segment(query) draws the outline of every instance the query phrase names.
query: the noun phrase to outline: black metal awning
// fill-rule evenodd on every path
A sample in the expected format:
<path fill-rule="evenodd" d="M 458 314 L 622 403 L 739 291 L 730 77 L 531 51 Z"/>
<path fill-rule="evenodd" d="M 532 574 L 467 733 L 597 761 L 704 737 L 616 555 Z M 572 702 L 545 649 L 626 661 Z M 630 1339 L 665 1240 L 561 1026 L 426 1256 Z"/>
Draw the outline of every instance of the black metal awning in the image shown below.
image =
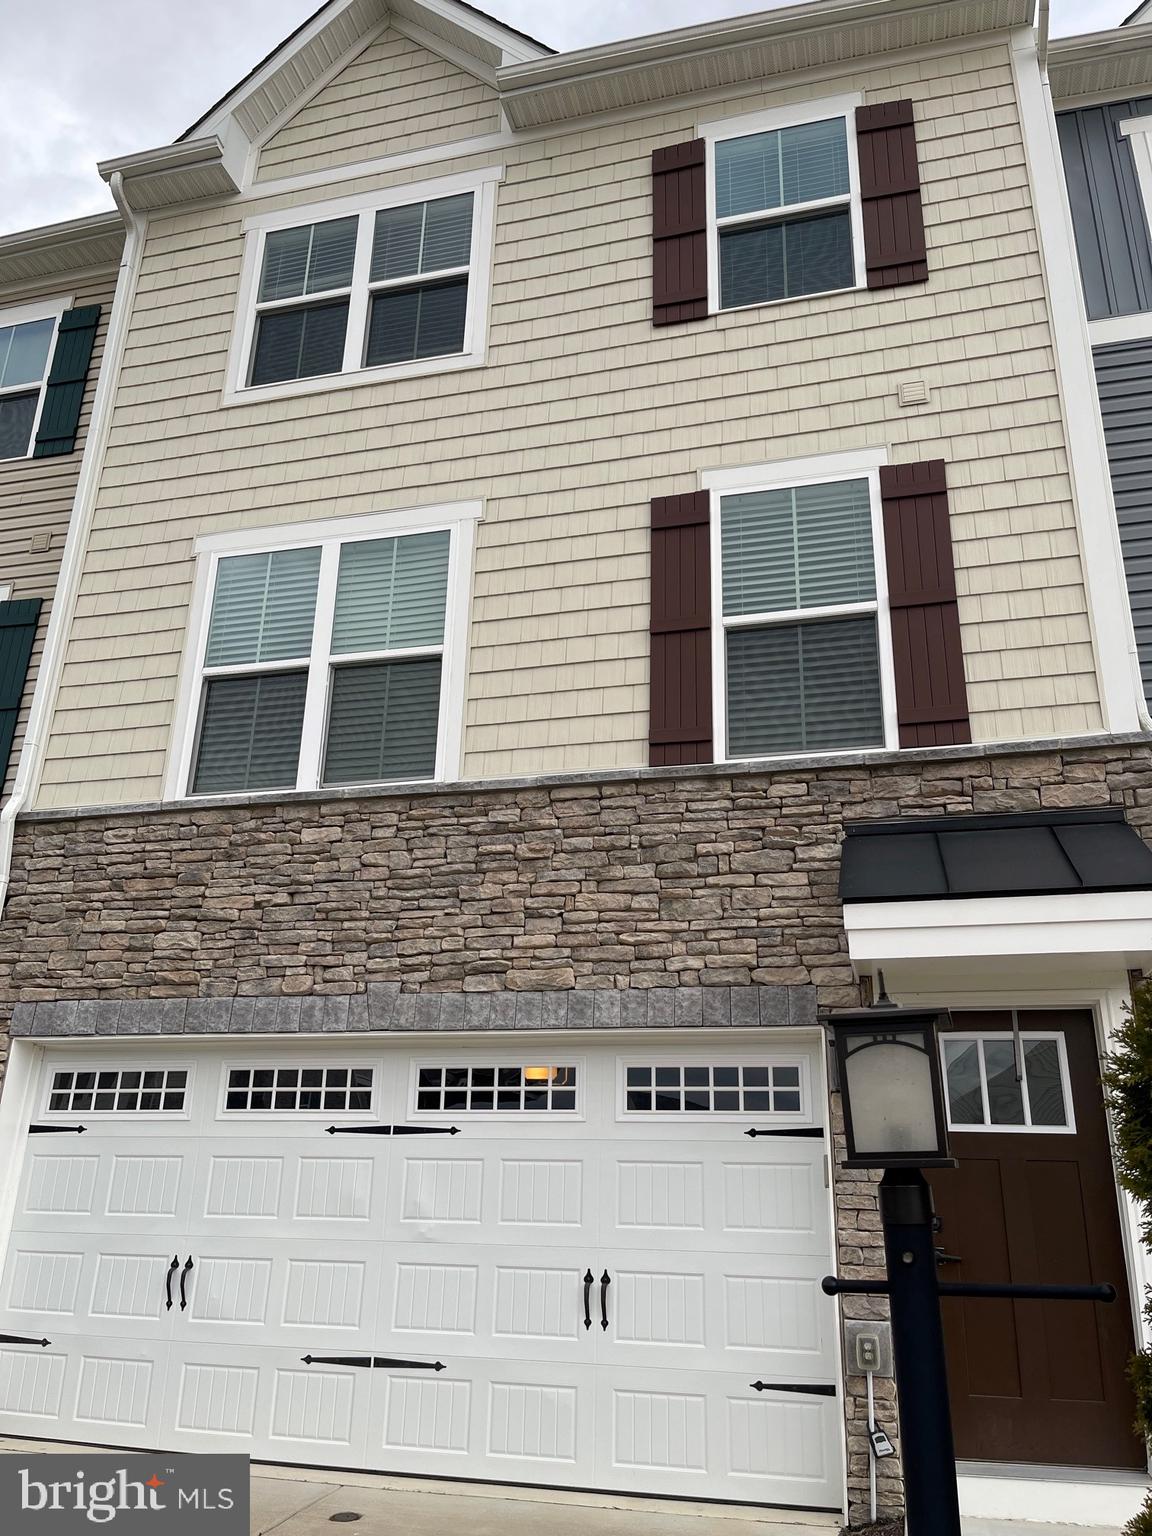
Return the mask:
<path fill-rule="evenodd" d="M 1092 810 L 906 819 L 847 825 L 840 874 L 840 896 L 844 903 L 1147 890 L 1152 889 L 1152 850 L 1126 821 L 1121 808 Z"/>

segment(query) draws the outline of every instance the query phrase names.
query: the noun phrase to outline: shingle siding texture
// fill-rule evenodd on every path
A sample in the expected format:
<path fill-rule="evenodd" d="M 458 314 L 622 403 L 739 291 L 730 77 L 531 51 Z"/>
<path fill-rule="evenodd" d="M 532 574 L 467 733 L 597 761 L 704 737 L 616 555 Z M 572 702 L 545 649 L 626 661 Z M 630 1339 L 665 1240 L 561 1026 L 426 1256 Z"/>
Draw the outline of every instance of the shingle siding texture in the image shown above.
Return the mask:
<path fill-rule="evenodd" d="M 65 274 L 33 291 L 24 288 L 11 296 L 0 289 L 0 309 L 64 295 L 71 297 L 73 307 L 100 305 L 101 310 L 74 450 L 71 454 L 0 462 L 0 583 L 11 583 L 13 599 L 44 598 L 3 793 L 9 793 L 18 763 L 68 527 L 86 438 L 115 286 L 115 271 L 102 274 L 73 278 Z M 36 534 L 49 534 L 51 542 L 46 550 L 33 550 L 32 541 Z"/>
<path fill-rule="evenodd" d="M 256 175 L 257 182 L 310 173 L 498 131 L 501 123 L 497 91 L 396 32 L 389 32 L 373 43 L 280 129 L 261 150 Z"/>
<path fill-rule="evenodd" d="M 693 136 L 699 113 L 688 106 L 620 123 L 589 123 L 500 152 L 268 199 L 275 209 L 501 162 L 507 170 L 499 194 L 488 367 L 225 409 L 219 408 L 242 254 L 239 208 L 199 209 L 153 220 L 121 388 L 39 804 L 44 807 L 153 800 L 160 794 L 191 589 L 195 534 L 479 497 L 487 503 L 478 538 L 465 714 L 465 775 L 475 777 L 640 766 L 647 755 L 649 498 L 696 489 L 699 469 L 887 445 L 894 460 L 946 459 L 973 737 L 1021 739 L 1092 731 L 1101 725 L 1044 290 L 1007 48 L 999 45 L 842 76 L 829 90 L 861 88 L 869 100 L 914 99 L 932 278 L 920 288 L 821 296 L 654 331 L 651 324 L 651 150 Z M 930 405 L 902 410 L 896 386 L 912 376 L 932 385 Z M 758 109 L 770 99 L 753 93 L 707 104 L 708 118 Z M 770 101 L 811 100 L 812 85 L 775 92 Z"/>

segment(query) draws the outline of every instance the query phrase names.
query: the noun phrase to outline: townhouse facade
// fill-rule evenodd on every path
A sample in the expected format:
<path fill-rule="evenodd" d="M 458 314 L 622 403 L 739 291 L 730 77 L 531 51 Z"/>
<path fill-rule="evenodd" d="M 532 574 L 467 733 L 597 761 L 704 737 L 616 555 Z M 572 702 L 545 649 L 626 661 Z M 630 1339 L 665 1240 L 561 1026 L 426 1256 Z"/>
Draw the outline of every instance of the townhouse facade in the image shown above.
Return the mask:
<path fill-rule="evenodd" d="M 1146 1274 L 1133 1214 L 1116 1188 L 1098 1070 L 1135 973 L 1152 959 L 1152 772 L 1122 549 L 1092 380 L 1057 132 L 1029 0 L 816 4 L 560 56 L 454 0 L 333 0 L 175 144 L 105 164 L 125 239 L 99 441 L 85 459 L 64 555 L 69 603 L 49 653 L 18 811 L 0 823 L 7 880 L 0 957 L 11 1049 L 0 1115 L 3 1148 L 0 1429 L 109 1444 L 243 1450 L 263 1459 L 831 1510 L 864 1522 L 875 1470 L 881 1508 L 900 1508 L 899 1456 L 869 1466 L 867 1395 L 820 1277 L 875 1275 L 883 1261 L 873 1181 L 844 1167 L 820 1017 L 888 992 L 953 1010 L 943 1058 L 958 1169 L 934 1175 L 943 1259 L 964 1279 L 1113 1281 L 1120 1304 L 1065 1313 L 950 1302 L 952 1402 L 968 1512 L 1135 1509 L 1146 1485 L 1125 1373 Z M 898 1442 L 890 1379 L 873 1382 L 881 1426 Z M 844 1321 L 883 1315 L 856 1298 Z"/>

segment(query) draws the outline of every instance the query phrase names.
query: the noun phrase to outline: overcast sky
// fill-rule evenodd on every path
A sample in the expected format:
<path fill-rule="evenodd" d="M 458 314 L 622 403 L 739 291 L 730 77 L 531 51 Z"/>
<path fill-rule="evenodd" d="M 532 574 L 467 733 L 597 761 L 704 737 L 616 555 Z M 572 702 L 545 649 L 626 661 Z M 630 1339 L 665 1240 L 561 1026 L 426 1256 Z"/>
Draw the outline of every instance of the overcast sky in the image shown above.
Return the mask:
<path fill-rule="evenodd" d="M 316 0 L 23 0 L 0 1 L 0 232 L 27 228 L 105 209 L 112 204 L 95 170 L 96 161 L 170 142 L 318 7 Z M 483 8 L 556 48 L 569 49 L 754 11 L 755 0 L 554 0 L 493 0 Z M 1054 34 L 1082 32 L 1117 24 L 1137 0 L 1051 0 Z"/>

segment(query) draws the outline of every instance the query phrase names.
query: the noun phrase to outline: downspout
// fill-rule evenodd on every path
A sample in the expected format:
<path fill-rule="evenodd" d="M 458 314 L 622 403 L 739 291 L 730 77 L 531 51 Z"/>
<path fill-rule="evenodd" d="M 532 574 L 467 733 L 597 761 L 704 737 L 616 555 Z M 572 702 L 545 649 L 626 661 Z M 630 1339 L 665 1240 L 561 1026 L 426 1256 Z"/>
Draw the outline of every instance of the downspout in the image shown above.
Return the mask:
<path fill-rule="evenodd" d="M 58 693 L 64 659 L 108 441 L 111 418 L 142 257 L 147 220 L 131 210 L 124 194 L 122 173 L 114 171 L 108 184 L 125 226 L 126 235 L 70 520 L 42 655 L 12 791 L 0 814 L 0 914 L 6 901 L 11 868 L 16 819 L 28 803 L 42 767 L 48 730 Z"/>

